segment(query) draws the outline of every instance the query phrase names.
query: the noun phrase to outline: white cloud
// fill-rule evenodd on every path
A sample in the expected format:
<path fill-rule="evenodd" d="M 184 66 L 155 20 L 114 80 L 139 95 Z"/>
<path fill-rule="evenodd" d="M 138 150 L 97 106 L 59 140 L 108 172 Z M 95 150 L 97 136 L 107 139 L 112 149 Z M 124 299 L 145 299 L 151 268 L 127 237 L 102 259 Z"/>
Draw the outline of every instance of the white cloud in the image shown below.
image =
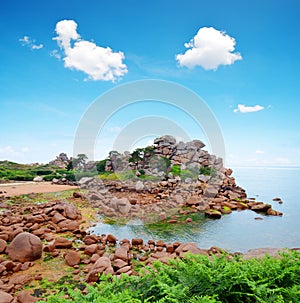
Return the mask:
<path fill-rule="evenodd" d="M 260 111 L 264 109 L 264 107 L 259 105 L 251 106 L 247 106 L 240 104 L 238 104 L 238 107 L 233 111 L 236 112 L 247 113 Z"/>
<path fill-rule="evenodd" d="M 51 57 L 55 57 L 55 58 L 60 60 L 61 59 L 61 55 L 59 54 L 58 50 L 55 49 L 53 50 L 49 53 Z"/>
<path fill-rule="evenodd" d="M 65 67 L 82 71 L 88 75 L 88 79 L 94 80 L 115 81 L 119 78 L 127 73 L 127 67 L 123 62 L 125 57 L 123 52 L 113 52 L 110 47 L 97 46 L 94 42 L 83 40 L 77 32 L 77 23 L 73 20 L 62 20 L 57 23 L 55 30 L 58 36 L 53 38 L 64 52 L 65 57 L 63 58 Z M 52 54 L 57 55 L 52 50 Z"/>
<path fill-rule="evenodd" d="M 24 36 L 24 37 L 19 39 L 20 43 L 21 41 L 22 46 L 27 46 L 33 50 L 37 50 L 43 48 L 43 44 L 36 44 L 35 45 L 36 41 L 35 39 L 32 39 L 28 36 Z"/>
<path fill-rule="evenodd" d="M 258 154 L 264 154 L 266 152 L 262 150 L 256 150 L 255 153 Z"/>
<path fill-rule="evenodd" d="M 21 150 L 21 152 L 25 153 L 30 151 L 29 147 L 22 147 Z"/>
<path fill-rule="evenodd" d="M 198 33 L 191 39 L 189 43 L 185 43 L 184 46 L 189 49 L 183 54 L 176 55 L 176 59 L 180 66 L 185 66 L 189 68 L 192 68 L 196 66 L 200 66 L 207 70 L 215 70 L 221 65 L 229 65 L 233 64 L 237 60 L 241 60 L 242 56 L 238 53 L 233 53 L 236 43 L 234 38 L 229 36 L 223 31 L 219 31 L 212 27 L 204 27 L 199 29 Z"/>

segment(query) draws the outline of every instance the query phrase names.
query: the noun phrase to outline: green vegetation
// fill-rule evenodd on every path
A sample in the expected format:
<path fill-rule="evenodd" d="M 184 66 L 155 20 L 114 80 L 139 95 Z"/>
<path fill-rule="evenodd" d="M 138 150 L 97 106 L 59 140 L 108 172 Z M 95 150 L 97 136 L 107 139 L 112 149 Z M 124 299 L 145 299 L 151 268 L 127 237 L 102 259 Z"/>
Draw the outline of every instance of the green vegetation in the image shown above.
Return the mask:
<path fill-rule="evenodd" d="M 137 180 L 141 179 L 149 181 L 156 181 L 160 180 L 160 178 L 155 176 L 147 175 L 141 170 L 142 171 L 138 171 L 142 174 L 139 176 L 136 175 L 135 170 L 130 170 L 126 171 L 123 171 L 111 173 L 112 172 L 103 172 L 99 173 L 98 177 L 103 180 L 126 180 L 133 179 Z"/>
<path fill-rule="evenodd" d="M 97 175 L 97 171 L 86 171 L 88 172 L 78 170 L 62 169 L 55 166 L 50 166 L 49 164 L 43 165 L 34 164 L 34 165 L 19 164 L 17 163 L 6 161 L 0 161 L 0 181 L 7 181 L 11 180 L 18 181 L 31 181 L 37 176 L 42 176 L 44 181 L 52 181 L 54 178 L 59 179 L 65 178 L 70 181 L 75 181 L 83 177 L 91 177 Z"/>
<path fill-rule="evenodd" d="M 130 163 L 134 163 L 136 169 L 138 169 L 138 167 L 141 167 L 141 169 L 144 169 L 146 165 L 153 156 L 154 154 L 154 149 L 152 146 L 148 146 L 144 148 L 138 148 L 133 151 L 130 155 L 129 161 Z"/>
<path fill-rule="evenodd" d="M 7 180 L 26 181 L 32 181 L 35 176 L 46 176 L 55 173 L 55 169 L 52 167 L 48 165 L 30 165 L 20 164 L 8 161 L 0 161 L 0 180 L 9 181 Z"/>
<path fill-rule="evenodd" d="M 172 173 L 174 177 L 182 175 L 181 174 L 181 169 L 180 165 L 173 165 L 171 169 L 171 173 Z"/>
<path fill-rule="evenodd" d="M 86 295 L 81 294 L 82 284 L 74 281 L 69 284 L 65 282 L 59 293 L 47 296 L 47 302 L 54 303 L 84 302 L 103 303 L 180 303 L 217 303 L 254 302 L 269 303 L 300 302 L 300 276 L 299 272 L 300 260 L 300 253 L 293 251 L 288 253 L 284 253 L 278 258 L 265 257 L 261 259 L 255 259 L 245 260 L 238 256 L 233 257 L 231 261 L 226 255 L 219 257 L 207 257 L 200 255 L 188 255 L 184 259 L 170 261 L 170 265 L 157 262 L 152 267 L 140 271 L 139 275 L 119 278 L 108 276 L 101 276 L 99 283 L 92 286 L 88 285 L 88 291 Z M 46 289 L 57 289 L 57 285 L 46 285 Z M 65 298 L 67 293 L 70 298 Z"/>
<path fill-rule="evenodd" d="M 175 165 L 171 166 L 171 160 L 166 157 L 156 157 L 153 146 L 148 146 L 144 148 L 138 148 L 131 153 L 128 162 L 132 163 L 135 169 L 122 172 L 117 172 L 121 168 L 122 166 L 122 161 L 119 157 L 120 153 L 116 151 L 109 152 L 109 158 L 102 160 L 95 162 L 96 166 L 95 169 L 86 169 L 88 157 L 84 154 L 79 154 L 75 157 L 67 164 L 65 170 L 52 165 L 47 164 L 45 165 L 34 164 L 30 165 L 20 164 L 7 161 L 0 161 L 0 181 L 7 181 L 11 180 L 20 181 L 32 181 L 37 176 L 42 176 L 44 181 L 52 181 L 54 178 L 59 179 L 64 178 L 70 181 L 76 181 L 83 177 L 92 177 L 98 175 L 101 179 L 112 180 L 142 179 L 152 181 L 158 181 L 162 178 L 156 176 L 148 175 L 146 172 L 148 168 L 155 168 L 160 172 L 164 173 L 163 177 L 166 177 L 170 171 L 174 176 L 179 176 L 183 179 L 190 178 L 196 181 L 200 172 L 200 174 L 215 176 L 217 171 L 207 166 L 203 166 L 199 169 L 195 168 L 185 169 L 181 169 L 180 165 Z M 115 172 L 107 172 L 105 171 L 107 159 L 110 159 L 113 163 Z M 139 176 L 136 176 L 136 171 L 139 171 Z"/>
<path fill-rule="evenodd" d="M 103 159 L 105 160 L 101 160 L 96 163 L 96 167 L 98 172 L 101 173 L 105 172 L 105 170 L 107 159 Z"/>
<path fill-rule="evenodd" d="M 216 176 L 216 170 L 208 166 L 201 166 L 200 169 L 200 174 L 204 175 L 208 175 L 214 177 Z"/>

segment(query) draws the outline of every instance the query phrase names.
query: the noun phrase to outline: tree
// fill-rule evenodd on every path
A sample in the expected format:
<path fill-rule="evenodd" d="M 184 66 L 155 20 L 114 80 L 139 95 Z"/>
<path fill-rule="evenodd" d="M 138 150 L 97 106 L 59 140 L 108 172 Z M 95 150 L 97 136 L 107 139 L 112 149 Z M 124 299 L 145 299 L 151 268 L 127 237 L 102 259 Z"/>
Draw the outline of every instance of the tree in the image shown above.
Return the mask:
<path fill-rule="evenodd" d="M 130 156 L 129 161 L 130 163 L 134 163 L 135 164 L 135 168 L 138 169 L 139 163 L 139 162 L 143 160 L 144 152 L 142 148 L 138 148 L 132 152 Z"/>
<path fill-rule="evenodd" d="M 68 164 L 66 168 L 68 169 L 66 170 L 78 169 L 82 169 L 86 163 L 86 160 L 89 158 L 84 154 L 78 154 L 77 157 L 73 158 Z"/>

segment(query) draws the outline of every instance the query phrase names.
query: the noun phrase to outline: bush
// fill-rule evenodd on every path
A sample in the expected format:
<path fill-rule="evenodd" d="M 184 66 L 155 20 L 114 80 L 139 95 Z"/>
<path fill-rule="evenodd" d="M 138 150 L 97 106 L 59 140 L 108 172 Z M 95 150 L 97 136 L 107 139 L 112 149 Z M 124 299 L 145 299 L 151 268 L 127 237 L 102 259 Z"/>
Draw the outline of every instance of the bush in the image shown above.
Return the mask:
<path fill-rule="evenodd" d="M 22 181 L 32 181 L 34 177 L 34 176 L 27 174 L 21 175 L 22 174 L 18 175 L 12 175 L 8 177 L 9 180 Z"/>
<path fill-rule="evenodd" d="M 48 175 L 53 173 L 53 170 L 47 169 L 35 169 L 37 170 L 32 170 L 31 174 L 32 172 L 32 174 L 41 175 Z"/>
<path fill-rule="evenodd" d="M 198 173 L 194 171 L 186 169 L 185 169 L 181 171 L 181 179 L 192 178 L 190 179 L 196 180 L 198 177 Z"/>
<path fill-rule="evenodd" d="M 203 166 L 201 167 L 200 168 L 200 174 L 204 175 L 208 175 L 214 177 L 216 176 L 216 170 L 208 166 Z"/>
<path fill-rule="evenodd" d="M 236 255 L 231 261 L 226 255 L 219 257 L 208 257 L 200 255 L 189 255 L 184 258 L 170 261 L 170 266 L 157 261 L 152 268 L 147 268 L 146 271 L 141 271 L 139 276 L 124 276 L 120 278 L 108 276 L 101 276 L 99 284 L 92 286 L 88 285 L 88 294 L 82 295 L 80 291 L 75 290 L 73 285 L 66 286 L 70 299 L 66 299 L 65 292 L 50 296 L 47 301 L 51 303 L 87 302 L 100 303 L 182 303 L 204 303 L 267 302 L 279 303 L 290 302 L 300 302 L 300 277 L 299 273 L 300 261 L 300 252 L 284 253 L 278 258 L 265 257 L 261 259 L 255 259 L 245 260 Z"/>
<path fill-rule="evenodd" d="M 52 181 L 54 178 L 59 179 L 63 177 L 61 175 L 53 174 L 49 174 L 51 175 L 47 175 L 43 177 L 43 180 L 46 181 Z"/>
<path fill-rule="evenodd" d="M 180 176 L 181 174 L 181 169 L 180 165 L 173 165 L 171 169 L 171 174 L 172 172 L 173 176 Z"/>
<path fill-rule="evenodd" d="M 105 172 L 105 170 L 107 159 L 103 159 L 105 160 L 98 161 L 96 164 L 97 171 L 100 173 L 103 172 Z"/>

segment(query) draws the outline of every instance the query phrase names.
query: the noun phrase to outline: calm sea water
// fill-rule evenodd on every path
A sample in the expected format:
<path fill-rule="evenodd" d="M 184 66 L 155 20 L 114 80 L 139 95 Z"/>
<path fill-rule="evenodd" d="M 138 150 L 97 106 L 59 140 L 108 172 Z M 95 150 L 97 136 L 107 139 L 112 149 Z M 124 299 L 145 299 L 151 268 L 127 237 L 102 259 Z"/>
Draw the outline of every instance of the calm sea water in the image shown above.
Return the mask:
<path fill-rule="evenodd" d="M 233 212 L 232 214 L 224 216 L 219 220 L 212 220 L 200 217 L 198 222 L 191 224 L 167 224 L 151 226 L 135 225 L 112 225 L 100 223 L 94 228 L 94 232 L 99 234 L 110 233 L 116 235 L 118 239 L 140 237 L 146 240 L 151 239 L 169 242 L 179 241 L 183 242 L 189 241 L 196 242 L 199 247 L 204 248 L 208 248 L 212 246 L 218 246 L 226 249 L 232 252 L 237 251 L 244 252 L 251 248 L 270 247 L 300 247 L 300 168 L 235 168 L 233 174 L 236 179 L 237 184 L 246 189 L 248 197 L 255 197 L 257 201 L 261 201 L 272 204 L 273 208 L 284 213 L 283 217 L 263 216 L 251 211 L 247 211 Z M 281 205 L 271 200 L 275 197 L 279 197 L 285 202 Z M 255 220 L 254 217 L 262 217 L 264 220 Z"/>

